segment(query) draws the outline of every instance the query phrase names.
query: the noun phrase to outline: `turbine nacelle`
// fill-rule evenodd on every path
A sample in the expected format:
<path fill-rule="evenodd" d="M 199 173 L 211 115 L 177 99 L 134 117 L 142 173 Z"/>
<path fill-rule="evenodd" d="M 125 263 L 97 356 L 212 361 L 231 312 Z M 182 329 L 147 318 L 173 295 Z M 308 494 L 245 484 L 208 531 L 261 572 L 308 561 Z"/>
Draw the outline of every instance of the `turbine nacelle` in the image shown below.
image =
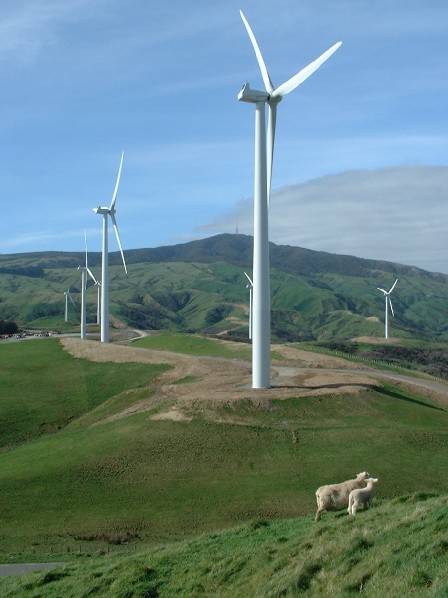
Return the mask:
<path fill-rule="evenodd" d="M 254 90 L 251 89 L 249 83 L 245 83 L 242 88 L 238 95 L 238 100 L 241 101 L 250 103 L 269 102 L 270 94 L 264 91 Z"/>
<path fill-rule="evenodd" d="M 98 206 L 98 207 L 93 209 L 93 212 L 97 214 L 107 214 L 111 215 L 115 214 L 116 211 L 114 207 L 102 207 Z"/>

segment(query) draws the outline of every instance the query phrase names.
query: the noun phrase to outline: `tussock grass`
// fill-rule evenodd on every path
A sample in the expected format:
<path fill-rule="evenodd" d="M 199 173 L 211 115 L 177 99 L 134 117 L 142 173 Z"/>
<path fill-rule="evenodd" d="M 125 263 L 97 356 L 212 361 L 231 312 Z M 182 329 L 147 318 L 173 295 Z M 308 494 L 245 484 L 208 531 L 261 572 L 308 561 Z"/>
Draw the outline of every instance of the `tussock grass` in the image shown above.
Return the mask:
<path fill-rule="evenodd" d="M 372 598 L 395 596 L 444 597 L 448 592 L 448 581 L 446 577 L 448 505 L 448 496 L 424 497 L 414 495 L 395 501 L 385 501 L 369 510 L 360 512 L 354 518 L 344 514 L 330 516 L 325 523 L 318 524 L 303 517 L 278 521 L 254 520 L 239 527 L 217 533 L 205 534 L 183 542 L 162 544 L 139 553 L 88 558 L 55 570 L 31 574 L 23 577 L 0 580 L 0 591 L 5 598 L 14 596 L 77 597 L 92 595 L 116 597 L 127 596 L 208 596 L 229 597 L 250 596 L 267 598 L 280 596 L 341 597 L 363 594 Z"/>

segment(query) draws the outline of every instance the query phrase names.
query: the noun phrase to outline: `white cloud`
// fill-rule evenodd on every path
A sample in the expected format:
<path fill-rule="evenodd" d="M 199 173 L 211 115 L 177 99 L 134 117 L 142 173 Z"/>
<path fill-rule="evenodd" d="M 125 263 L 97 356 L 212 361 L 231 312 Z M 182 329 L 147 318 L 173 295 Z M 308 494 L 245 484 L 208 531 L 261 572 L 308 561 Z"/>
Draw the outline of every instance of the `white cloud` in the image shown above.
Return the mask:
<path fill-rule="evenodd" d="M 413 265 L 434 271 L 448 272 L 448 265 L 446 253 L 446 240 L 448 236 L 448 166 L 416 166 L 410 165 L 374 170 L 359 170 L 326 176 L 280 189 L 272 195 L 270 214 L 270 240 L 278 244 L 301 246 L 310 249 L 384 260 Z M 241 233 L 252 234 L 252 199 L 240 203 L 234 211 L 201 228 L 201 232 L 215 233 L 233 231 L 237 223 Z"/>

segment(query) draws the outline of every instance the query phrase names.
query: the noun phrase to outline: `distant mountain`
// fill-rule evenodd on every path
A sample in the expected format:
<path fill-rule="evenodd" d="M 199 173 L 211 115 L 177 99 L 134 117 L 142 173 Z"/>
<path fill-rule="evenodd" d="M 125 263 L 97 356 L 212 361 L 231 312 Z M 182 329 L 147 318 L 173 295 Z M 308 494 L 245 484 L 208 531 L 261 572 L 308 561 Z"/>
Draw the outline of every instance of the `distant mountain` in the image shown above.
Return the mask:
<path fill-rule="evenodd" d="M 271 243 L 272 330 L 274 339 L 291 340 L 324 340 L 383 335 L 384 297 L 376 288 L 391 286 L 396 277 L 400 280 L 392 296 L 395 314 L 390 324 L 392 336 L 445 340 L 448 336 L 446 309 L 448 298 L 448 276 L 394 263 L 333 254 Z M 247 337 L 248 292 L 245 287 L 244 270 L 251 272 L 253 237 L 234 234 L 222 234 L 209 238 L 171 246 L 125 251 L 129 272 L 127 279 L 120 264 L 120 252 L 110 253 L 111 275 L 111 314 L 133 326 L 152 329 L 169 328 Z M 80 281 L 76 268 L 85 260 L 82 252 L 39 252 L 39 253 L 0 255 L 0 319 L 15 319 L 22 325 L 61 325 L 63 318 L 64 291 L 70 286 L 75 297 Z M 92 252 L 89 256 L 89 266 L 99 272 L 101 254 Z M 96 291 L 92 288 L 87 295 L 92 321 L 95 307 Z M 79 316 L 72 308 L 71 322 L 75 324 Z"/>

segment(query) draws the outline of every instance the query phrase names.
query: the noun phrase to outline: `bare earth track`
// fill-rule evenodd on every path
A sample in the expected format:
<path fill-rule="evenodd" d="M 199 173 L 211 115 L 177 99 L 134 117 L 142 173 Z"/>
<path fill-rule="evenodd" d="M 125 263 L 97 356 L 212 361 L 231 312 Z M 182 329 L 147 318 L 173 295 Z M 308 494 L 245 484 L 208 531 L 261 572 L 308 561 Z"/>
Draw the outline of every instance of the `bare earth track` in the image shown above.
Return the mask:
<path fill-rule="evenodd" d="M 158 378 L 156 390 L 148 399 L 135 404 L 111 418 L 125 417 L 133 413 L 147 410 L 157 405 L 164 407 L 155 418 L 188 419 L 188 413 L 192 406 L 201 403 L 229 402 L 247 399 L 259 404 L 274 399 L 325 395 L 337 393 L 354 393 L 379 386 L 380 380 L 389 379 L 395 384 L 415 391 L 443 407 L 448 409 L 448 385 L 435 381 L 376 370 L 339 358 L 312 353 L 283 345 L 273 345 L 272 349 L 282 356 L 282 361 L 273 361 L 271 369 L 271 388 L 264 390 L 251 389 L 251 364 L 243 360 L 192 356 L 173 352 L 139 348 L 118 344 L 103 344 L 96 341 L 68 337 L 60 339 L 64 349 L 75 357 L 98 361 L 135 362 L 158 364 L 169 364 L 173 367 Z M 241 346 L 228 341 L 219 341 L 225 343 L 228 348 Z M 177 383 L 185 379 L 189 382 L 184 384 Z"/>

